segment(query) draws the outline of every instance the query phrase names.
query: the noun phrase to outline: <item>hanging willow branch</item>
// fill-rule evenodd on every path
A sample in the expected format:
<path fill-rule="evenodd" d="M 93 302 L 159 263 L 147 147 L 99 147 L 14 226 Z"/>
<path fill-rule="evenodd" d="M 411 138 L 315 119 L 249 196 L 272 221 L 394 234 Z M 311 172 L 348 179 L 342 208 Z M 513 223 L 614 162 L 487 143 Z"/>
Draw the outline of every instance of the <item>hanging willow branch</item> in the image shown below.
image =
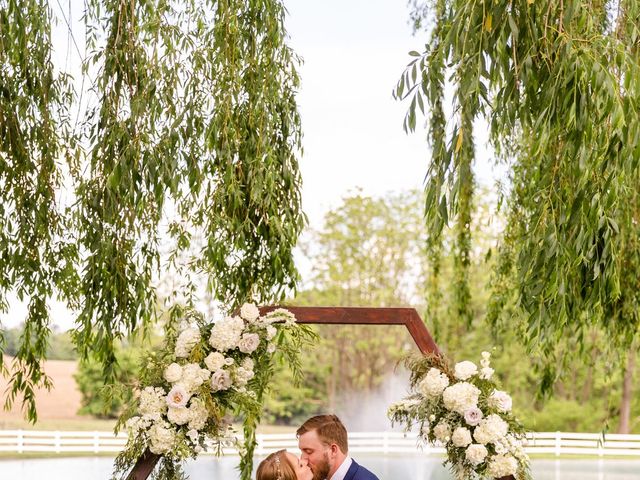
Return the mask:
<path fill-rule="evenodd" d="M 95 356 L 103 363 L 106 380 L 114 378 L 116 340 L 151 325 L 156 315 L 155 281 L 168 272 L 160 254 L 160 243 L 173 238 L 172 259 L 189 250 L 194 231 L 204 236 L 204 246 L 185 267 L 206 277 L 210 295 L 230 311 L 249 298 L 259 302 L 276 301 L 296 285 L 298 276 L 291 253 L 306 220 L 301 210 L 299 166 L 301 127 L 295 99 L 298 59 L 285 42 L 284 7 L 279 0 L 252 2 L 233 0 L 90 0 L 86 5 L 87 54 L 82 71 L 91 84 L 89 90 L 72 97 L 51 66 L 51 15 L 46 2 L 0 0 L 0 107 L 2 198 L 0 300 L 6 311 L 6 294 L 13 290 L 31 302 L 19 362 L 12 380 L 10 402 L 20 392 L 26 393 L 30 419 L 35 420 L 32 385 L 46 381 L 39 366 L 46 350 L 49 320 L 46 303 L 59 295 L 79 312 L 73 338 L 82 357 Z M 68 210 L 55 207 L 55 197 L 64 183 L 76 202 Z M 85 108 L 78 132 L 65 111 Z M 193 285 L 183 285 L 189 303 L 196 302 Z M 73 153 L 63 173 L 58 164 L 67 152 Z"/>
<path fill-rule="evenodd" d="M 62 183 L 61 161 L 70 162 L 67 148 L 70 141 L 65 124 L 70 97 L 67 77 L 55 73 L 51 60 L 51 13 L 46 1 L 32 0 L 24 1 L 2 0 L 0 6 L 0 308 L 4 313 L 9 310 L 7 295 L 12 293 L 27 304 L 27 315 L 16 358 L 8 370 L 0 354 L 0 371 L 11 376 L 5 407 L 9 408 L 20 394 L 24 396 L 24 408 L 30 419 L 37 419 L 34 393 L 37 387 L 50 388 L 51 382 L 42 369 L 41 362 L 45 357 L 50 326 L 48 302 L 57 294 L 74 303 L 78 279 L 75 267 L 76 249 L 65 231 L 67 220 L 57 203 L 56 194 Z M 0 330 L 0 348 L 4 343 Z"/>
<path fill-rule="evenodd" d="M 482 117 L 489 125 L 492 145 L 500 157 L 510 165 L 511 188 L 508 200 L 508 227 L 500 249 L 490 321 L 497 325 L 522 320 L 525 341 L 540 348 L 547 363 L 546 388 L 552 384 L 558 353 L 554 345 L 567 335 L 580 341 L 595 324 L 608 332 L 615 346 L 628 347 L 638 329 L 637 253 L 627 247 L 640 233 L 637 220 L 637 197 L 640 123 L 637 118 L 640 96 L 640 64 L 638 54 L 640 1 L 491 1 L 441 0 L 435 3 L 415 1 L 412 16 L 416 28 L 429 27 L 431 36 L 425 52 L 416 55 L 399 82 L 395 94 L 410 101 L 405 126 L 415 129 L 417 108 L 430 110 L 430 127 L 439 126 L 431 145 L 446 143 L 446 151 L 434 148 L 427 176 L 427 222 L 433 235 L 438 235 L 449 217 L 457 215 L 459 241 L 467 197 L 463 192 L 471 184 L 465 162 L 456 161 L 456 154 L 474 141 L 465 132 L 464 121 Z M 452 125 L 442 128 L 440 103 L 446 87 L 441 78 L 450 78 L 456 93 Z M 464 281 L 457 288 L 460 299 L 466 297 Z M 458 248 L 458 262 L 463 265 L 465 251 Z"/>

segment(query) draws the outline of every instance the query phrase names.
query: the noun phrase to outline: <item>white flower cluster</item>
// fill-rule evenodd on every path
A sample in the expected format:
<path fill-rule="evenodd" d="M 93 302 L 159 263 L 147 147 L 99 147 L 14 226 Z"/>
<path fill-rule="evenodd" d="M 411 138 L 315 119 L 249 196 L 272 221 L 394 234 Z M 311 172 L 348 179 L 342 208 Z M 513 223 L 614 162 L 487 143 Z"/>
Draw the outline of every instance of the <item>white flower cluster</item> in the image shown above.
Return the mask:
<path fill-rule="evenodd" d="M 438 397 L 449 384 L 449 377 L 436 368 L 431 368 L 427 373 L 427 374 L 418 385 L 417 390 L 427 397 Z"/>
<path fill-rule="evenodd" d="M 498 478 L 515 474 L 521 470 L 528 470 L 528 460 L 518 436 L 510 430 L 512 399 L 506 392 L 496 389 L 491 379 L 494 371 L 490 366 L 490 353 L 482 351 L 481 368 L 471 361 L 456 363 L 451 374 L 445 365 L 438 361 L 433 362 L 424 377 L 415 384 L 415 393 L 407 399 L 393 404 L 387 412 L 392 421 L 406 422 L 408 428 L 415 423 L 421 426 L 420 435 L 427 442 L 439 441 L 447 448 L 448 462 L 455 464 L 457 469 L 463 473 L 464 478 L 489 477 Z"/>
<path fill-rule="evenodd" d="M 156 454 L 165 454 L 176 449 L 180 445 L 185 445 L 197 453 L 201 452 L 204 439 L 203 430 L 211 417 L 204 397 L 211 398 L 231 390 L 256 398 L 249 386 L 256 373 L 254 355 L 262 344 L 265 351 L 273 350 L 270 341 L 278 332 L 273 322 L 283 322 L 290 325 L 296 320 L 288 311 L 280 310 L 261 318 L 259 310 L 254 304 L 243 304 L 239 316 L 227 317 L 208 328 L 204 326 L 202 332 L 210 331 L 209 335 L 204 340 L 200 329 L 187 323 L 182 323 L 176 340 L 172 361 L 165 366 L 162 375 L 165 382 L 162 386 L 147 386 L 140 392 L 138 414 L 127 421 L 126 425 L 132 439 L 147 441 L 150 451 Z M 191 355 L 197 345 L 197 354 Z"/>
<path fill-rule="evenodd" d="M 473 408 L 477 408 L 477 405 L 480 394 L 480 390 L 472 384 L 467 382 L 460 382 L 446 388 L 442 394 L 444 405 L 448 410 L 464 415 L 466 411 Z"/>

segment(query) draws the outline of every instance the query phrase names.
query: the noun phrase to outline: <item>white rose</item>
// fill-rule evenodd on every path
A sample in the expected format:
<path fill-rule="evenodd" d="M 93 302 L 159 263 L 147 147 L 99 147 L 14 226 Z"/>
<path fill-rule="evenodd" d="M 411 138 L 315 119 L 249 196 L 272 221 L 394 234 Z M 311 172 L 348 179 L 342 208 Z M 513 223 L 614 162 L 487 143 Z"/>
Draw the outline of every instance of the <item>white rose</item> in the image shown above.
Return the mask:
<path fill-rule="evenodd" d="M 267 352 L 270 353 L 274 353 L 276 349 L 276 345 L 273 343 L 269 343 L 267 347 Z"/>
<path fill-rule="evenodd" d="M 182 367 L 176 363 L 171 363 L 164 371 L 164 377 L 167 382 L 172 383 L 176 382 L 180 380 L 182 376 Z"/>
<path fill-rule="evenodd" d="M 488 403 L 490 407 L 496 408 L 499 412 L 507 412 L 511 410 L 512 406 L 512 400 L 510 396 L 506 392 L 498 390 L 494 390 L 488 399 Z"/>
<path fill-rule="evenodd" d="M 241 306 L 240 312 L 240 316 L 245 320 L 249 322 L 253 322 L 258 319 L 260 314 L 259 310 L 256 305 L 250 303 L 246 303 Z"/>
<path fill-rule="evenodd" d="M 183 425 L 189 422 L 190 418 L 190 413 L 188 409 L 184 407 L 176 408 L 170 407 L 167 412 L 167 417 L 169 421 L 177 425 Z"/>
<path fill-rule="evenodd" d="M 224 390 L 228 389 L 232 383 L 231 378 L 229 374 L 226 370 L 220 369 L 213 373 L 211 377 L 211 388 L 213 392 Z"/>
<path fill-rule="evenodd" d="M 208 369 L 213 372 L 223 367 L 225 363 L 225 359 L 224 355 L 219 352 L 212 352 L 203 360 Z"/>
<path fill-rule="evenodd" d="M 433 398 L 438 397 L 449 384 L 449 377 L 436 368 L 431 368 L 418 385 L 418 391 L 425 396 Z"/>
<path fill-rule="evenodd" d="M 454 368 L 454 376 L 461 380 L 466 380 L 473 376 L 477 374 L 478 370 L 476 365 L 470 361 L 464 361 L 456 364 Z"/>
<path fill-rule="evenodd" d="M 482 463 L 488 454 L 487 448 L 483 445 L 477 444 L 472 444 L 467 447 L 465 452 L 465 456 L 466 460 L 474 466 L 477 466 Z"/>
<path fill-rule="evenodd" d="M 242 337 L 238 343 L 238 347 L 241 352 L 249 354 L 253 352 L 258 348 L 260 341 L 258 334 L 254 333 L 244 333 Z"/>
<path fill-rule="evenodd" d="M 471 408 L 465 411 L 464 416 L 466 423 L 471 426 L 475 426 L 479 424 L 483 417 L 482 411 L 478 408 Z"/>
<path fill-rule="evenodd" d="M 468 410 L 472 408 L 476 408 L 480 392 L 478 388 L 471 384 L 466 382 L 460 382 L 446 388 L 443 392 L 443 401 L 446 408 L 451 411 L 454 411 L 462 415 Z"/>
<path fill-rule="evenodd" d="M 495 478 L 500 478 L 505 476 L 514 475 L 517 471 L 518 464 L 516 459 L 509 455 L 495 455 L 489 459 L 486 472 L 488 476 Z"/>
<path fill-rule="evenodd" d="M 175 385 L 167 395 L 166 400 L 167 405 L 171 408 L 180 408 L 186 406 L 187 403 L 190 397 L 190 395 L 182 385 Z"/>
<path fill-rule="evenodd" d="M 433 430 L 435 436 L 441 443 L 446 443 L 450 437 L 451 433 L 450 426 L 445 422 L 439 422 Z"/>
<path fill-rule="evenodd" d="M 465 447 L 471 443 L 472 443 L 471 433 L 467 428 L 463 427 L 457 427 L 453 432 L 451 437 L 452 441 L 456 447 Z"/>

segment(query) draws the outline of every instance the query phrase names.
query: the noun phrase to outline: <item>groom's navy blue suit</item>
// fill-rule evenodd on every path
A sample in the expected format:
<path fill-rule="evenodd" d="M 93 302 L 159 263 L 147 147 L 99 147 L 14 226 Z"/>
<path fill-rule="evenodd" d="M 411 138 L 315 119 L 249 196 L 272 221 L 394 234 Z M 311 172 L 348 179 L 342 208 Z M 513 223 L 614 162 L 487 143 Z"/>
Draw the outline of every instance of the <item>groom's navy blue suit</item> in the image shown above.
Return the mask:
<path fill-rule="evenodd" d="M 365 468 L 359 465 L 352 458 L 352 463 L 345 476 L 343 480 L 380 480 L 374 474 Z"/>

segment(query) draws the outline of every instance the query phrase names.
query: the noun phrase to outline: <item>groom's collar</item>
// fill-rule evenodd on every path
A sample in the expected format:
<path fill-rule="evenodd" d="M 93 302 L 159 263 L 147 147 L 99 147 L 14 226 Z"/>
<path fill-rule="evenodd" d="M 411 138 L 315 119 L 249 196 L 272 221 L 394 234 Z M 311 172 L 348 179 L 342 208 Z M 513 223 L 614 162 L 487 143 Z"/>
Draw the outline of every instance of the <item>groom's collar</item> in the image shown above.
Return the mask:
<path fill-rule="evenodd" d="M 346 456 L 342 463 L 333 475 L 329 480 L 344 480 L 350 467 L 351 467 L 353 461 L 350 456 Z"/>

